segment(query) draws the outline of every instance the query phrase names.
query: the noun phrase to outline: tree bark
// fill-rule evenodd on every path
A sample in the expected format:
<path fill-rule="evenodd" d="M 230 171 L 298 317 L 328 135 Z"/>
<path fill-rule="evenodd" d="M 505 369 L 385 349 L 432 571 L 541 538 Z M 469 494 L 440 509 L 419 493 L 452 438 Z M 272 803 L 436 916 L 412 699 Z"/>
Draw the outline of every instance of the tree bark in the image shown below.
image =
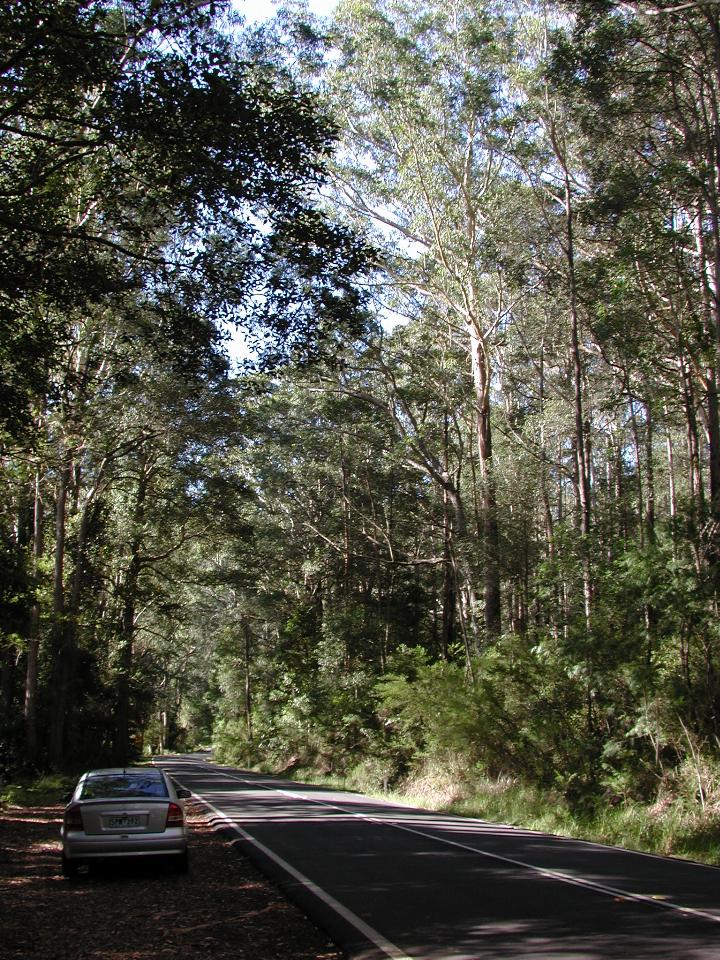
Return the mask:
<path fill-rule="evenodd" d="M 579 320 L 575 255 L 574 214 L 570 176 L 562 157 L 558 151 L 558 159 L 563 163 L 564 177 L 566 232 L 566 243 L 565 252 L 568 270 L 570 327 L 570 354 L 573 384 L 574 437 L 576 482 L 579 500 L 581 545 L 581 560 L 583 579 L 583 594 L 586 629 L 590 633 L 591 624 L 592 581 L 591 577 L 589 536 L 591 528 L 591 496 L 588 452 L 586 448 L 586 428 L 583 399 L 583 386 L 584 372 L 580 348 L 580 324 Z"/>
<path fill-rule="evenodd" d="M 25 745 L 27 761 L 32 767 L 36 764 L 38 757 L 37 694 L 40 641 L 39 637 L 40 625 L 40 603 L 36 598 L 32 604 L 29 615 L 25 686 L 24 712 L 25 732 Z M 33 519 L 33 577 L 37 578 L 39 561 L 42 555 L 43 541 L 43 504 L 39 468 L 36 472 L 35 483 Z"/>
<path fill-rule="evenodd" d="M 129 555 L 123 588 L 123 601 L 118 658 L 118 670 L 116 682 L 116 717 L 114 749 L 115 762 L 121 765 L 127 763 L 130 753 L 130 728 L 131 682 L 134 658 L 134 646 L 136 623 L 136 607 L 139 578 L 142 566 L 141 553 L 143 542 L 143 530 L 149 474 L 148 462 L 143 458 L 141 463 L 133 515 L 133 525 L 129 549 Z"/>
<path fill-rule="evenodd" d="M 252 743 L 253 737 L 253 719 L 252 696 L 251 663 L 251 633 L 249 625 L 246 620 L 243 624 L 244 646 L 244 706 L 246 725 L 246 730 L 248 741 Z"/>
<path fill-rule="evenodd" d="M 54 769 L 63 770 L 65 757 L 65 735 L 73 654 L 69 625 L 66 618 L 65 589 L 64 583 L 66 540 L 66 522 L 68 487 L 71 478 L 72 464 L 67 454 L 59 469 L 57 481 L 55 511 L 55 541 L 53 587 L 53 620 L 51 634 L 52 668 L 52 695 L 48 749 L 50 761 Z"/>
<path fill-rule="evenodd" d="M 502 632 L 501 584 L 499 559 L 499 540 L 496 487 L 494 473 L 490 400 L 490 371 L 486 348 L 482 337 L 475 327 L 471 325 L 470 332 L 472 369 L 475 388 L 477 431 L 477 442 L 480 468 L 481 496 L 483 587 L 485 629 L 488 640 L 496 639 Z"/>

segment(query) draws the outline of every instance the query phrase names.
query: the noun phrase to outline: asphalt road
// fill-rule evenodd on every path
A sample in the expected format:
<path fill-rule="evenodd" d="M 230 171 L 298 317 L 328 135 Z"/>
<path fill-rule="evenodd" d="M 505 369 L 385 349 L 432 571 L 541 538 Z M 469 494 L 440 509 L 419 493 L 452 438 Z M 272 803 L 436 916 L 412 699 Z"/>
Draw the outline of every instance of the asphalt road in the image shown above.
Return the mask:
<path fill-rule="evenodd" d="M 158 762 L 211 808 L 218 826 L 236 833 L 239 845 L 338 943 L 351 960 L 420 958 L 424 960 L 670 960 L 720 960 L 720 869 L 541 834 L 486 822 L 430 813 L 340 791 L 335 791 L 215 765 L 200 755 L 158 758 Z"/>

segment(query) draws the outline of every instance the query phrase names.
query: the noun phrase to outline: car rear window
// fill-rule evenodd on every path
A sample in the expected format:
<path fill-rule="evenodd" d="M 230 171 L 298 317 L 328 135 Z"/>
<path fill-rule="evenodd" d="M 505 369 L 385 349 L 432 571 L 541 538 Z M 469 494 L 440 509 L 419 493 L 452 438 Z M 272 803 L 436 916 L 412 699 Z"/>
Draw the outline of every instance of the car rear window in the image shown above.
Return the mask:
<path fill-rule="evenodd" d="M 79 799 L 106 799 L 137 797 L 167 797 L 168 793 L 164 780 L 157 777 L 139 775 L 105 775 L 107 776 L 90 777 L 84 782 Z"/>

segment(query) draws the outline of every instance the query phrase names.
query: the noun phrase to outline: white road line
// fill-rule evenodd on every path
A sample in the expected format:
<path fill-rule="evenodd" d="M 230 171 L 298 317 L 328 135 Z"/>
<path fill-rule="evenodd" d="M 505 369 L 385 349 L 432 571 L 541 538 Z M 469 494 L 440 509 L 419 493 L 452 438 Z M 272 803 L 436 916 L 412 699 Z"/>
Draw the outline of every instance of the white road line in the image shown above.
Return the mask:
<path fill-rule="evenodd" d="M 254 846 L 279 866 L 360 933 L 364 937 L 393 960 L 411 960 L 408 955 L 316 884 L 269 848 L 253 837 L 229 816 L 201 796 L 194 794 L 194 796 L 214 812 L 216 816 L 223 820 L 246 841 Z"/>
<path fill-rule="evenodd" d="M 338 805 L 293 791 L 267 785 L 223 772 L 227 778 L 250 786 L 257 787 L 335 810 L 350 816 L 409 833 L 501 862 L 533 871 L 539 875 L 573 885 L 593 890 L 608 895 L 647 904 L 656 907 L 674 910 L 683 914 L 720 923 L 720 916 L 704 911 L 684 906 L 669 900 L 657 899 L 651 896 L 632 892 L 568 874 L 479 849 L 473 846 L 452 840 L 395 822 L 357 812 L 351 813 Z"/>

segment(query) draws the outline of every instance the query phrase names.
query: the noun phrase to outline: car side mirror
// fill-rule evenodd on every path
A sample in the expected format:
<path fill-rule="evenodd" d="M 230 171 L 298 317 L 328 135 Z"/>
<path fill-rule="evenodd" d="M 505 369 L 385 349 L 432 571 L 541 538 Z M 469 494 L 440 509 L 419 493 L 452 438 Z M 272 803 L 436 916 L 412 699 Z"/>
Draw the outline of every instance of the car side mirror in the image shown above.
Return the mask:
<path fill-rule="evenodd" d="M 192 793 L 190 790 L 183 788 L 177 788 L 176 793 L 178 799 L 189 799 L 192 797 Z"/>
<path fill-rule="evenodd" d="M 73 796 L 72 792 L 64 794 L 60 797 L 58 802 L 67 805 L 71 800 Z"/>

